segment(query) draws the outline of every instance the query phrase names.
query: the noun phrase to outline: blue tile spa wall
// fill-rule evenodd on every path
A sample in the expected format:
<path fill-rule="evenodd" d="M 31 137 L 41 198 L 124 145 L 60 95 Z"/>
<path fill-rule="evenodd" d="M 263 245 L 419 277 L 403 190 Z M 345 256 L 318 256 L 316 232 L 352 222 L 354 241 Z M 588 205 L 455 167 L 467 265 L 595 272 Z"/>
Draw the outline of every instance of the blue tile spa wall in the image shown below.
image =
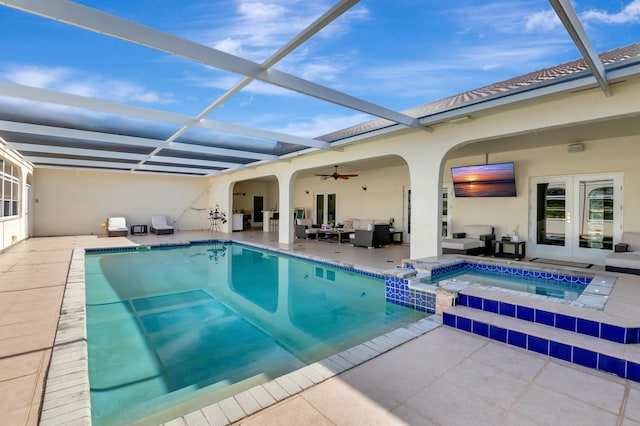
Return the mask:
<path fill-rule="evenodd" d="M 635 344 L 640 343 L 640 327 L 623 327 L 572 316 L 520 305 L 460 293 L 457 300 L 458 305 L 519 319 L 565 330 L 623 344 Z"/>
<path fill-rule="evenodd" d="M 461 270 L 478 271 L 494 275 L 507 276 L 514 276 L 520 278 L 535 280 L 545 280 L 556 281 L 558 285 L 567 288 L 577 288 L 584 289 L 591 281 L 593 277 L 589 276 L 579 276 L 560 274 L 556 274 L 543 271 L 522 269 L 521 267 L 509 267 L 501 265 L 472 263 L 473 262 L 462 262 L 438 268 L 434 268 L 431 272 L 431 282 L 438 281 L 443 275 Z"/>
<path fill-rule="evenodd" d="M 436 299 L 436 294 L 409 288 L 408 280 L 394 277 L 385 276 L 385 289 L 386 301 L 392 303 L 408 307 L 420 311 L 430 313 L 435 313 Z"/>
<path fill-rule="evenodd" d="M 460 330 L 469 332 L 538 353 L 570 362 L 586 367 L 608 372 L 633 381 L 640 382 L 640 364 L 635 362 L 576 346 L 571 345 L 505 328 L 445 312 L 443 312 L 443 324 Z"/>

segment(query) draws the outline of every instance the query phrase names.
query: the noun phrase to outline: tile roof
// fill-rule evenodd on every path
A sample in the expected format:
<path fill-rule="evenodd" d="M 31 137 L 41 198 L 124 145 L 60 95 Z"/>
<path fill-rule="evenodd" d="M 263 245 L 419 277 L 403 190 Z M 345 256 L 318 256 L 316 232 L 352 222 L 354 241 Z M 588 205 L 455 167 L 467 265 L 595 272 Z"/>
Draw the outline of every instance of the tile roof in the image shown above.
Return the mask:
<path fill-rule="evenodd" d="M 422 118 L 474 104 L 488 99 L 501 97 L 513 94 L 520 91 L 533 89 L 544 85 L 557 83 L 568 77 L 573 77 L 580 73 L 591 73 L 584 59 L 579 59 L 570 62 L 539 70 L 520 76 L 432 102 L 403 111 L 407 115 L 418 118 Z M 333 142 L 396 125 L 396 123 L 383 119 L 375 119 L 360 124 L 318 137 L 318 140 Z M 598 54 L 604 66 L 615 64 L 634 58 L 640 58 L 640 42 L 628 46 L 615 49 Z"/>

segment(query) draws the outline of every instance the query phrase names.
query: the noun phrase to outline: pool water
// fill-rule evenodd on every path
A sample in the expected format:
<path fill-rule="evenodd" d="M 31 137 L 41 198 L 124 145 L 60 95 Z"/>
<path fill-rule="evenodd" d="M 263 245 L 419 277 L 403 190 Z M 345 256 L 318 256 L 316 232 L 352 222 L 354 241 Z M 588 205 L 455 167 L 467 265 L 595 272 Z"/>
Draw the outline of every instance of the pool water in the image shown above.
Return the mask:
<path fill-rule="evenodd" d="M 202 407 L 418 320 L 429 314 L 385 302 L 384 280 L 299 259 L 232 244 L 210 244 L 170 249 L 156 249 L 136 252 L 87 254 L 85 258 L 88 347 L 93 424 L 118 424 L 155 415 L 166 420 Z"/>
<path fill-rule="evenodd" d="M 534 294 L 542 295 L 565 300 L 570 301 L 576 300 L 582 293 L 586 287 L 586 284 L 541 278 L 523 277 L 511 274 L 505 274 L 483 271 L 469 271 L 469 269 L 463 268 L 456 271 L 437 275 L 432 278 L 432 282 L 440 282 L 444 280 L 448 280 L 461 281 L 502 288 Z"/>

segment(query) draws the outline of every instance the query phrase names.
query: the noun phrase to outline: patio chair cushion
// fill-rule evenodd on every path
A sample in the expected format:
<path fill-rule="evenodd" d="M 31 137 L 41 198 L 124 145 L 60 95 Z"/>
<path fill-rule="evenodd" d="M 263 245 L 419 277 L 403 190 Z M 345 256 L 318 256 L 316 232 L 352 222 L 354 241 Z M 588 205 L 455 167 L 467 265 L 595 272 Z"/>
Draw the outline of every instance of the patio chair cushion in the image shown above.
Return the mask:
<path fill-rule="evenodd" d="M 151 216 L 151 232 L 158 235 L 165 234 L 173 234 L 174 230 L 173 226 L 168 225 L 167 221 L 166 216 Z"/>
<path fill-rule="evenodd" d="M 620 250 L 627 250 L 622 252 L 618 252 L 619 248 L 616 246 L 616 252 L 612 253 L 605 258 L 605 269 L 608 271 L 628 273 L 640 275 L 640 232 L 624 232 L 622 236 L 622 242 Z"/>
<path fill-rule="evenodd" d="M 125 217 L 109 217 L 107 221 L 107 236 L 128 236 L 128 229 L 126 223 Z"/>
<path fill-rule="evenodd" d="M 464 231 L 464 238 L 448 238 L 442 240 L 442 245 L 443 253 L 468 254 L 480 254 L 487 251 L 491 245 L 491 240 L 495 238 L 493 234 L 493 227 L 489 225 L 466 225 L 463 227 Z"/>

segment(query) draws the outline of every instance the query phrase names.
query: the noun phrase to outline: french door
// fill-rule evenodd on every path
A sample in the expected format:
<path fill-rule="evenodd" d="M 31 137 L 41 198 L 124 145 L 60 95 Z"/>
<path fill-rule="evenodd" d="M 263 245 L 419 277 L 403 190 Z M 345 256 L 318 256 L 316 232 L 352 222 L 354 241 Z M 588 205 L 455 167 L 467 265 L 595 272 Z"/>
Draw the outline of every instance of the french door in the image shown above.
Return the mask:
<path fill-rule="evenodd" d="M 336 194 L 332 193 L 315 193 L 315 204 L 314 208 L 315 214 L 315 224 L 329 224 L 334 225 L 336 218 Z"/>
<path fill-rule="evenodd" d="M 602 261 L 613 249 L 613 244 L 620 240 L 622 224 L 622 173 L 608 173 L 547 177 L 536 177 L 531 179 L 530 197 L 529 254 L 535 257 L 581 260 L 595 262 Z"/>
<path fill-rule="evenodd" d="M 410 243 L 411 231 L 411 186 L 403 186 L 403 222 L 404 226 L 403 231 L 403 240 L 405 244 Z"/>

